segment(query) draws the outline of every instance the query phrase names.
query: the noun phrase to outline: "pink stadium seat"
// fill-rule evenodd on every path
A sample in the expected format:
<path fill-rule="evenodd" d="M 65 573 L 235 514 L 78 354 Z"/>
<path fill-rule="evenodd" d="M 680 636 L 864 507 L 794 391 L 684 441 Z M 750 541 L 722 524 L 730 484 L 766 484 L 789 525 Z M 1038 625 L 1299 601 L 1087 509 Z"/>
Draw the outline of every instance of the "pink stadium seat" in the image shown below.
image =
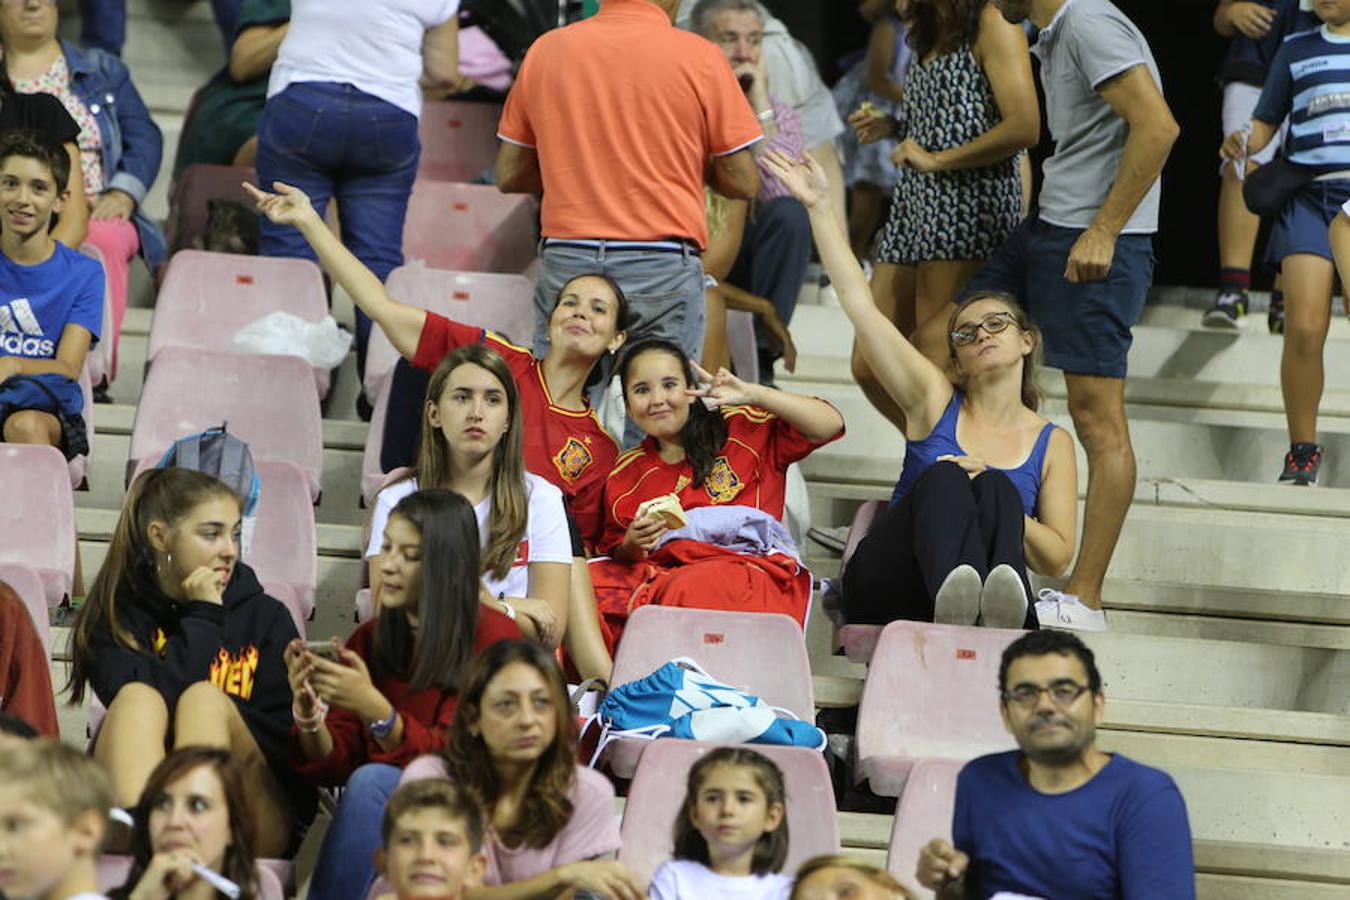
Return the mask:
<path fill-rule="evenodd" d="M 417 177 L 432 181 L 467 182 L 494 165 L 498 147 L 496 133 L 502 107 L 497 104 L 456 101 L 431 101 L 424 103 L 419 124 L 419 136 L 422 146 Z"/>
<path fill-rule="evenodd" d="M 1001 723 L 997 704 L 996 685 L 1001 652 L 1025 631 L 898 621 L 886 625 L 876 646 L 864 686 L 856 731 L 857 779 L 868 780 L 875 794 L 900 797 L 913 764 L 919 759 L 934 757 L 964 761 L 987 753 L 1013 749 L 1016 745 Z"/>
<path fill-rule="evenodd" d="M 621 828 L 622 846 L 618 858 L 631 869 L 639 884 L 647 884 L 656 868 L 671 857 L 673 826 L 685 796 L 688 771 L 695 761 L 718 745 L 677 739 L 663 739 L 655 741 L 645 754 L 630 787 Z M 786 784 L 790 847 L 784 872 L 792 872 L 799 864 L 816 855 L 840 852 L 834 793 L 828 769 L 820 752 L 804 748 L 754 745 L 750 748 L 772 759 L 783 772 Z"/>
<path fill-rule="evenodd" d="M 409 204 L 403 238 L 404 252 L 409 261 L 422 260 L 428 266 L 440 269 L 480 272 L 522 273 L 537 255 L 536 200 L 524 195 L 503 195 L 493 186 L 449 183 L 418 180 L 414 186 Z"/>
<path fill-rule="evenodd" d="M 883 626 L 871 625 L 846 625 L 838 631 L 838 640 L 850 661 L 864 663 L 870 659 Z M 857 510 L 850 526 L 840 566 L 841 574 L 860 542 L 870 529 L 875 518 L 887 505 L 882 501 L 873 500 L 862 503 Z"/>
<path fill-rule="evenodd" d="M 355 599 L 355 616 L 358 624 L 363 623 L 371 618 L 373 614 L 372 592 L 370 588 L 362 588 L 357 593 Z"/>
<path fill-rule="evenodd" d="M 728 310 L 726 312 L 726 330 L 732 366 L 738 377 L 753 384 L 759 382 L 759 359 L 756 338 L 754 315 L 744 310 Z"/>
<path fill-rule="evenodd" d="M 74 507 L 68 464 L 60 450 L 50 446 L 0 443 L 0 495 L 5 499 L 0 505 L 0 562 L 20 563 L 36 572 L 41 580 L 47 604 L 54 607 L 70 594 L 73 579 L 76 538 Z"/>
<path fill-rule="evenodd" d="M 794 619 L 787 615 L 644 606 L 635 611 L 629 619 L 616 652 L 611 684 L 618 685 L 642 678 L 676 657 L 690 657 L 717 679 L 761 697 L 768 704 L 788 710 L 804 721 L 814 722 L 815 710 L 811 670 L 801 629 Z M 620 778 L 631 778 L 644 751 L 649 750 L 650 742 L 642 740 L 617 740 L 607 748 L 608 769 Z"/>
<path fill-rule="evenodd" d="M 159 457 L 174 439 L 225 423 L 230 431 L 247 442 L 256 463 L 279 461 L 294 463 L 305 473 L 312 501 L 318 502 L 323 458 L 322 422 L 310 366 L 297 357 L 238 354 L 168 347 L 160 351 L 147 375 L 132 432 L 128 473 L 133 473 L 142 459 Z"/>
<path fill-rule="evenodd" d="M 530 346 L 534 332 L 533 283 L 522 276 L 477 272 L 454 272 L 414 265 L 400 267 L 392 272 L 387 280 L 388 293 L 402 302 L 441 314 L 459 323 L 490 329 L 520 346 Z M 364 382 L 365 396 L 373 404 L 398 359 L 398 353 L 381 330 L 375 327 L 372 332 L 367 353 Z"/>
<path fill-rule="evenodd" d="M 313 612 L 317 578 L 317 542 L 314 510 L 306 474 L 293 464 L 279 461 L 257 463 L 261 487 L 257 511 L 257 521 L 246 562 L 255 569 L 260 580 L 269 585 L 285 585 L 294 603 L 291 609 L 303 633 L 302 622 L 307 621 Z M 287 601 L 281 594 L 273 594 L 280 600 Z"/>
<path fill-rule="evenodd" d="M 169 253 L 194 247 L 196 239 L 204 234 L 208 221 L 208 201 L 216 199 L 234 201 L 253 209 L 253 200 L 240 185 L 245 181 L 257 184 L 257 177 L 255 168 L 199 164 L 195 164 L 184 170 L 172 185 L 165 231 Z"/>
<path fill-rule="evenodd" d="M 99 342 L 89 351 L 86 361 L 93 384 L 102 386 L 111 383 L 116 374 L 116 350 L 120 337 L 114 326 L 112 299 L 110 290 L 107 285 L 105 269 L 105 284 L 102 322 Z M 103 265 L 104 260 L 102 253 L 95 245 L 86 243 L 80 246 L 79 251 Z"/>
<path fill-rule="evenodd" d="M 289 312 L 309 322 L 320 322 L 328 313 L 328 302 L 321 269 L 310 260 L 251 256 L 182 249 L 168 263 L 158 295 L 148 343 L 147 364 L 152 364 L 160 350 L 168 346 L 234 353 L 233 338 L 241 328 L 275 311 Z M 325 368 L 314 368 L 313 377 L 321 399 L 328 394 L 331 373 Z"/>
<path fill-rule="evenodd" d="M 965 763 L 946 759 L 928 759 L 916 762 L 897 806 L 889 846 L 887 869 L 919 900 L 933 900 L 933 893 L 920 885 L 915 876 L 920 849 L 935 837 L 950 841 L 957 776 Z"/>
<path fill-rule="evenodd" d="M 268 860 L 260 859 L 255 864 L 259 882 L 258 900 L 285 900 L 286 894 L 279 871 L 289 872 L 291 864 L 283 860 Z M 105 893 L 120 887 L 124 884 L 131 870 L 132 860 L 130 856 L 104 854 L 97 863 L 98 883 L 100 891 Z"/>
<path fill-rule="evenodd" d="M 381 470 L 382 443 L 392 383 L 392 379 L 385 377 L 372 404 L 373 409 L 367 432 L 363 451 L 361 501 L 363 507 L 370 507 L 379 491 L 385 483 L 385 475 Z M 380 333 L 378 329 L 373 329 L 370 346 L 375 345 L 374 335 Z M 367 362 L 367 373 L 369 373 L 369 356 Z"/>
<path fill-rule="evenodd" d="M 31 616 L 36 630 L 40 637 L 49 657 L 51 653 L 50 619 L 42 579 L 34 570 L 25 565 L 15 562 L 0 562 L 0 581 L 9 585 L 24 604 Z"/>

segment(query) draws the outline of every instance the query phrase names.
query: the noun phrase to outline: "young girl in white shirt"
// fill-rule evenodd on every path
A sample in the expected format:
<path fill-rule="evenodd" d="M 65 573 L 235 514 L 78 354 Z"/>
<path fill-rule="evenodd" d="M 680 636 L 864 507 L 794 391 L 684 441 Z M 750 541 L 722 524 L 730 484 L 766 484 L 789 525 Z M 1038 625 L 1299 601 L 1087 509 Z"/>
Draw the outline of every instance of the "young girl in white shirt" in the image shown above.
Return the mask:
<path fill-rule="evenodd" d="M 691 767 L 688 777 L 686 798 L 674 825 L 674 858 L 658 867 L 649 888 L 650 900 L 698 900 L 712 897 L 739 900 L 786 900 L 791 893 L 792 877 L 780 873 L 787 857 L 789 843 L 784 778 L 778 766 L 764 755 L 743 747 L 721 747 L 707 754 Z"/>

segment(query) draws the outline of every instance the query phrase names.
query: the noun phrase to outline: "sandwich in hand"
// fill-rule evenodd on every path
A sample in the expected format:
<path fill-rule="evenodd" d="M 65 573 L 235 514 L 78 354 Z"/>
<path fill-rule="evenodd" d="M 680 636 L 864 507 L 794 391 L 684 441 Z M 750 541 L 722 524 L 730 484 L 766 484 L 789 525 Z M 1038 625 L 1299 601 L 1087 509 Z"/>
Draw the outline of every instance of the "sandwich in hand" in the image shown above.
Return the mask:
<path fill-rule="evenodd" d="M 660 516 L 667 528 L 674 529 L 687 525 L 688 519 L 677 496 L 671 493 L 645 501 L 638 508 L 636 517 L 640 519 L 653 514 Z"/>

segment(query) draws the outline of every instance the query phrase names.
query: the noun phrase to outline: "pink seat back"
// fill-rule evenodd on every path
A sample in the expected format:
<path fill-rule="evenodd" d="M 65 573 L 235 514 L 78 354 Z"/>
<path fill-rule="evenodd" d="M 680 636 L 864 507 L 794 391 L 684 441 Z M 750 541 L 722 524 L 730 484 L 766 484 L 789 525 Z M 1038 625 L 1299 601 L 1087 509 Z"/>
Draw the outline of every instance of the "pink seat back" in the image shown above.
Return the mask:
<path fill-rule="evenodd" d="M 533 283 L 521 275 L 478 272 L 457 272 L 413 265 L 396 268 L 386 280 L 390 295 L 404 303 L 438 313 L 459 323 L 489 329 L 519 346 L 530 347 L 534 333 Z M 398 353 L 380 328 L 374 328 L 367 352 L 364 386 L 367 399 L 373 404 L 398 359 Z"/>
<path fill-rule="evenodd" d="M 403 237 L 403 249 L 408 261 L 421 260 L 431 267 L 450 270 L 485 272 L 521 273 L 532 263 L 537 252 L 536 201 L 526 195 L 503 195 L 493 186 L 460 184 L 419 180 L 415 183 L 409 203 Z"/>
<path fill-rule="evenodd" d="M 288 312 L 308 322 L 320 322 L 328 313 L 328 302 L 321 269 L 306 259 L 249 256 L 182 249 L 170 260 L 159 291 L 148 343 L 147 360 L 152 362 L 162 349 L 170 346 L 234 353 L 233 338 L 240 329 L 260 318 L 277 311 Z M 326 369 L 316 368 L 313 375 L 321 397 L 328 392 L 330 372 Z"/>
<path fill-rule="evenodd" d="M 313 607 L 317 578 L 317 546 L 315 514 L 305 473 L 291 463 L 280 461 L 266 461 L 257 464 L 261 487 L 256 515 L 257 521 L 246 563 L 253 567 L 262 581 L 284 583 L 294 588 L 302 619 L 308 619 Z"/>
<path fill-rule="evenodd" d="M 673 826 L 685 799 L 688 770 L 699 757 L 716 748 L 715 744 L 675 739 L 658 739 L 647 749 L 631 785 L 621 827 L 622 847 L 618 858 L 629 867 L 640 884 L 647 884 L 656 868 L 671 857 L 673 846 Z M 834 793 L 827 765 L 819 752 L 804 748 L 756 745 L 749 747 L 773 760 L 783 772 L 787 796 L 787 822 L 790 837 L 788 859 L 783 871 L 790 872 L 811 856 L 839 852 L 839 837 Z"/>
<path fill-rule="evenodd" d="M 419 123 L 419 136 L 422 148 L 417 177 L 431 181 L 467 182 L 494 165 L 498 147 L 496 133 L 502 109 L 498 104 L 457 101 L 431 101 L 424 103 Z"/>
<path fill-rule="evenodd" d="M 86 362 L 93 384 L 98 385 L 110 383 L 115 375 L 115 351 L 120 336 L 115 325 L 111 292 L 106 279 L 106 265 L 105 272 L 102 324 L 98 343 L 88 351 Z M 103 253 L 94 244 L 84 243 L 79 248 L 80 252 L 104 265 Z"/>
<path fill-rule="evenodd" d="M 306 602 L 297 586 L 292 583 L 261 580 L 263 591 L 285 606 L 292 619 L 300 638 L 307 639 L 307 625 L 308 617 L 313 608 L 313 593 L 309 594 Z"/>
<path fill-rule="evenodd" d="M 931 756 L 963 761 L 982 754 L 1016 748 L 1015 742 L 1001 724 L 996 684 L 1001 652 L 1024 631 L 897 621 L 885 626 L 871 661 L 860 704 L 856 740 L 859 776 L 871 780 L 874 792 L 898 797 L 914 761 Z"/>
<path fill-rule="evenodd" d="M 0 443 L 0 507 L 0 561 L 19 563 L 32 569 L 41 579 L 47 604 L 55 607 L 70 593 L 73 577 L 76 540 L 74 507 L 69 468 L 62 452 L 51 446 Z"/>
<path fill-rule="evenodd" d="M 886 505 L 883 501 L 873 500 L 863 502 L 858 508 L 850 526 L 841 562 L 841 571 L 847 565 L 858 545 L 868 532 L 877 516 L 885 509 Z"/>
<path fill-rule="evenodd" d="M 384 483 L 381 461 L 383 438 L 392 383 L 392 378 L 385 378 L 373 402 L 373 409 L 367 432 L 363 450 L 362 465 L 361 503 L 363 507 L 370 507 Z M 371 347 L 375 343 L 374 336 L 380 332 L 375 328 L 372 332 Z M 369 374 L 369 356 L 367 362 L 367 374 Z"/>
<path fill-rule="evenodd" d="M 748 311 L 727 309 L 725 314 L 727 338 L 732 365 L 738 377 L 747 382 L 754 383 L 759 382 L 759 359 L 756 337 L 754 315 Z"/>
<path fill-rule="evenodd" d="M 138 462 L 149 457 L 158 458 L 177 438 L 225 423 L 230 431 L 248 443 L 255 462 L 283 461 L 293 463 L 306 474 L 312 500 L 318 501 L 323 458 L 323 438 L 318 395 L 313 390 L 312 369 L 297 357 L 225 353 L 166 346 L 157 356 L 146 378 L 131 437 L 129 473 L 134 471 Z"/>
<path fill-rule="evenodd" d="M 784 708 L 805 721 L 814 721 L 815 709 L 810 664 L 800 626 L 791 616 L 774 613 L 753 613 L 654 606 L 643 606 L 629 617 L 615 655 L 611 684 L 620 685 L 646 676 L 671 659 L 684 656 L 692 658 L 715 678 L 756 695 L 772 706 Z"/>
<path fill-rule="evenodd" d="M 0 582 L 6 583 L 17 595 L 28 611 L 48 657 L 51 656 L 50 618 L 42 581 L 37 572 L 25 565 L 13 562 L 0 562 Z"/>
<path fill-rule="evenodd" d="M 208 201 L 217 199 L 235 201 L 252 208 L 253 200 L 241 186 L 242 182 L 258 183 L 255 168 L 199 164 L 194 164 L 181 172 L 172 186 L 165 232 L 170 254 L 193 247 L 196 239 L 205 233 L 208 221 Z"/>
<path fill-rule="evenodd" d="M 964 763 L 945 759 L 927 759 L 915 763 L 895 813 L 888 852 L 887 869 L 919 900 L 931 900 L 933 893 L 919 884 L 915 876 L 920 849 L 935 837 L 951 841 L 952 818 L 957 777 Z"/>

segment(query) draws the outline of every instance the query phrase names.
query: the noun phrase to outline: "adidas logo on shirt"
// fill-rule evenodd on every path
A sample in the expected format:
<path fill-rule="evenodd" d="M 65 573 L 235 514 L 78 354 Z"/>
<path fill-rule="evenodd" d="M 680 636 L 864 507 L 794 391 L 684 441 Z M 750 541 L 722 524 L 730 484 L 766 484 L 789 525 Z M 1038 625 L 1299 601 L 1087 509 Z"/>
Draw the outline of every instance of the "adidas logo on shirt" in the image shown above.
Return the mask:
<path fill-rule="evenodd" d="M 0 354 L 33 358 L 50 358 L 55 356 L 56 342 L 46 337 L 40 324 L 27 298 L 20 298 L 0 306 Z"/>

